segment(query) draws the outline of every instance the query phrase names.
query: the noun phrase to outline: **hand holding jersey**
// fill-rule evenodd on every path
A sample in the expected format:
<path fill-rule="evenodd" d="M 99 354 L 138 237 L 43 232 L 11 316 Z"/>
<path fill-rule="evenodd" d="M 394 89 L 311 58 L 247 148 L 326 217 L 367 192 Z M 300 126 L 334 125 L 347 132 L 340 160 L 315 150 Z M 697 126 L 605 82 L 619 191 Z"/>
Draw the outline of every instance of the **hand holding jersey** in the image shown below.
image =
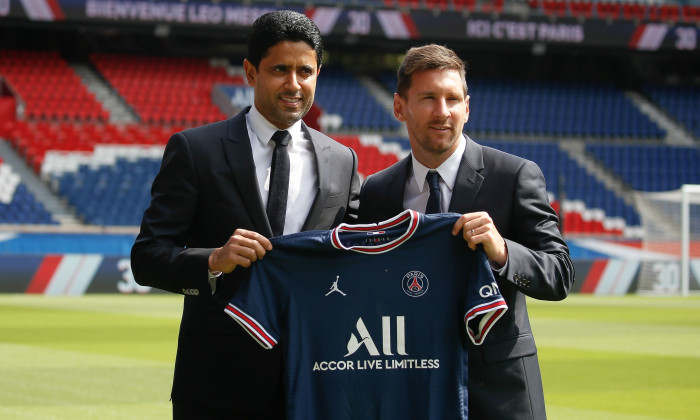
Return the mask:
<path fill-rule="evenodd" d="M 208 262 L 209 270 L 212 272 L 231 273 L 237 266 L 249 267 L 253 262 L 263 258 L 267 251 L 273 248 L 269 240 L 259 233 L 243 229 L 237 229 L 234 233 L 223 247 L 215 249 L 209 257 Z"/>
<path fill-rule="evenodd" d="M 462 214 L 453 227 L 452 234 L 457 235 L 461 232 L 464 239 L 468 244 L 470 249 L 475 250 L 478 244 L 482 244 L 487 257 L 494 268 L 502 268 L 506 263 L 508 259 L 508 251 L 505 241 L 498 231 L 487 211 Z"/>

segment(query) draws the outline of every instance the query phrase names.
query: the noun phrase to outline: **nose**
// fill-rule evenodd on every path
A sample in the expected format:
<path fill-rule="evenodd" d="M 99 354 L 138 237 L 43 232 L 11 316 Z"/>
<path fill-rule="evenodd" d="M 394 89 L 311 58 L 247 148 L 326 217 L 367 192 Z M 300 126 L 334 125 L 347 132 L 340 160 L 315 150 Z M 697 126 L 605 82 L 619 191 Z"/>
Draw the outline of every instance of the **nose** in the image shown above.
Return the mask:
<path fill-rule="evenodd" d="M 434 110 L 433 111 L 435 116 L 438 117 L 442 118 L 446 118 L 450 116 L 450 112 L 449 107 L 446 100 L 443 97 L 435 102 Z"/>
<path fill-rule="evenodd" d="M 302 87 L 301 86 L 298 80 L 298 76 L 297 76 L 296 72 L 290 72 L 286 82 L 289 89 L 292 90 L 296 91 L 300 89 Z"/>

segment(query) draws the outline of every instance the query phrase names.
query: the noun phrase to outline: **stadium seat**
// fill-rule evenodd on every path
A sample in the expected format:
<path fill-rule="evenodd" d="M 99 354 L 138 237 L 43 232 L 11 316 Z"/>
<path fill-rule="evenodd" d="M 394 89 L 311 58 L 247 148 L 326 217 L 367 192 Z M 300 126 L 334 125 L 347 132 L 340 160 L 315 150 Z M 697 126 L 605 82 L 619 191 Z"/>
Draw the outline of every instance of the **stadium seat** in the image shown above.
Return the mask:
<path fill-rule="evenodd" d="M 593 3 L 589 1 L 584 0 L 582 1 L 573 1 L 569 2 L 569 11 L 571 16 L 581 18 L 591 18 L 593 14 Z"/>
<path fill-rule="evenodd" d="M 632 3 L 624 2 L 622 5 L 622 16 L 624 19 L 642 21 L 646 16 L 648 12 L 647 5 L 639 3 Z"/>
<path fill-rule="evenodd" d="M 620 3 L 614 2 L 596 2 L 596 12 L 598 17 L 602 19 L 615 19 L 619 18 L 621 8 Z"/>
<path fill-rule="evenodd" d="M 560 0 L 542 0 L 542 6 L 544 14 L 548 16 L 559 17 L 565 17 L 567 10 L 567 2 Z"/>

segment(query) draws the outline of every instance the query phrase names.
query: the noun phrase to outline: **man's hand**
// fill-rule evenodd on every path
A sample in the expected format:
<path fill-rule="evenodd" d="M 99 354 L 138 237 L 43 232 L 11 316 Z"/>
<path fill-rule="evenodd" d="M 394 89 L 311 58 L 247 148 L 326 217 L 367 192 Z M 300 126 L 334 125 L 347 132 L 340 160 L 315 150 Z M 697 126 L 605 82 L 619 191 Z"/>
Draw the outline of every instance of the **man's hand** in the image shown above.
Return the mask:
<path fill-rule="evenodd" d="M 237 229 L 224 246 L 216 249 L 209 257 L 209 269 L 212 273 L 217 272 L 229 273 L 234 270 L 237 266 L 249 267 L 253 262 L 263 258 L 267 251 L 273 249 L 270 241 L 259 233 L 242 229 Z"/>
<path fill-rule="evenodd" d="M 463 214 L 457 221 L 453 227 L 452 234 L 455 236 L 461 232 L 470 249 L 475 250 L 478 244 L 483 244 L 484 250 L 488 259 L 499 268 L 506 264 L 508 256 L 507 247 L 504 241 L 487 212 L 476 212 L 471 213 Z"/>

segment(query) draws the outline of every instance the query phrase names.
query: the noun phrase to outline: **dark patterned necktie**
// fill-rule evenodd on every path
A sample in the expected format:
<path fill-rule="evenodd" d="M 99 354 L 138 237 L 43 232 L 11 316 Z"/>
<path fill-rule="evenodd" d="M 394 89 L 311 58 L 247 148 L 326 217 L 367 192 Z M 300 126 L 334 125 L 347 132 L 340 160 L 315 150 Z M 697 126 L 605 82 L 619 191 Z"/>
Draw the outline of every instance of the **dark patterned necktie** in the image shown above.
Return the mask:
<path fill-rule="evenodd" d="M 276 131 L 271 140 L 275 142 L 272 160 L 267 207 L 267 214 L 272 230 L 273 236 L 279 236 L 283 234 L 286 212 L 290 169 L 289 156 L 287 146 L 292 137 L 287 130 Z"/>
<path fill-rule="evenodd" d="M 439 213 L 441 212 L 441 192 L 439 182 L 440 177 L 437 171 L 430 170 L 426 177 L 430 189 L 430 193 L 426 208 L 426 214 Z"/>

